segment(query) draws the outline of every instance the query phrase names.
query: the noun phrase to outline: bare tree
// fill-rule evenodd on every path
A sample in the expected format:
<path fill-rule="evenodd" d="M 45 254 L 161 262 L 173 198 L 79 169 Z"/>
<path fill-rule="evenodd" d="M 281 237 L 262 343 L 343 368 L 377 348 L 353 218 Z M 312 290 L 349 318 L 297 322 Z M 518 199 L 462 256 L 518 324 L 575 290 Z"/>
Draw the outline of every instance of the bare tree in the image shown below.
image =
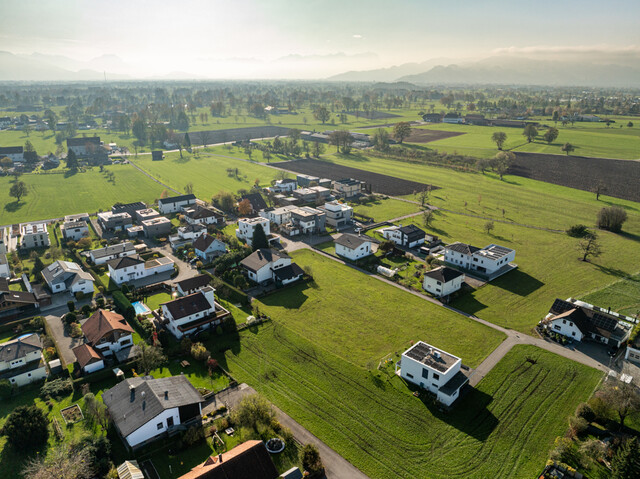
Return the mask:
<path fill-rule="evenodd" d="M 493 221 L 487 221 L 484 225 L 484 229 L 487 234 L 491 234 L 495 227 L 495 225 Z"/>
<path fill-rule="evenodd" d="M 599 196 L 607 191 L 607 189 L 606 185 L 602 182 L 598 182 L 594 188 L 594 190 L 593 190 L 596 195 L 596 199 L 599 200 Z"/>
<path fill-rule="evenodd" d="M 197 132 L 200 144 L 204 147 L 207 147 L 212 141 L 212 132 L 210 131 L 199 131 L 201 132 Z"/>
<path fill-rule="evenodd" d="M 84 449 L 75 450 L 72 454 L 64 445 L 60 445 L 44 457 L 44 455 L 28 460 L 22 472 L 24 477 L 32 479 L 88 479 L 94 476 L 94 471 L 88 451 Z"/>
<path fill-rule="evenodd" d="M 634 384 L 615 381 L 609 381 L 601 392 L 602 398 L 607 404 L 618 416 L 621 428 L 623 428 L 625 419 L 629 416 L 640 412 L 640 394 L 638 389 Z"/>
<path fill-rule="evenodd" d="M 430 209 L 425 210 L 423 214 L 423 218 L 424 226 L 427 228 L 429 228 L 433 220 L 434 214 L 433 210 L 429 208 Z"/>
<path fill-rule="evenodd" d="M 602 253 L 601 247 L 596 232 L 589 232 L 581 239 L 578 245 L 579 251 L 583 254 L 582 261 L 587 261 L 589 256 L 597 257 L 601 255 Z"/>

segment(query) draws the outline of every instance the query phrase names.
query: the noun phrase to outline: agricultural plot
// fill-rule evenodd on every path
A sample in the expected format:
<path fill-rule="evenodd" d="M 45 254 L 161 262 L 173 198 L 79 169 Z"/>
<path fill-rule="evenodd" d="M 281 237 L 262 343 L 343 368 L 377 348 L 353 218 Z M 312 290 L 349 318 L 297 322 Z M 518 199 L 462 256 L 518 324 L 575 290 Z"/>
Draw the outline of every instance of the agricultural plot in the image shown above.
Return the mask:
<path fill-rule="evenodd" d="M 516 346 L 450 413 L 443 413 L 429 398 L 417 398 L 412 395 L 413 389 L 394 374 L 392 365 L 370 372 L 330 353 L 326 348 L 306 339 L 306 334 L 295 334 L 288 325 L 290 319 L 274 316 L 274 322 L 240 335 L 241 343 L 227 351 L 220 361 L 240 381 L 248 382 L 304 426 L 373 479 L 400 478 L 529 478 L 538 473 L 556 436 L 564 434 L 567 418 L 579 402 L 588 399 L 598 381 L 599 372 L 530 346 Z M 350 345 L 356 349 L 365 340 L 354 337 Z M 429 330 L 412 330 L 418 338 L 429 334 Z M 337 335 L 325 334 L 327 344 L 336 339 Z"/>
<path fill-rule="evenodd" d="M 621 279 L 599 290 L 591 292 L 579 298 L 589 303 L 605 308 L 611 308 L 612 310 L 628 316 L 635 317 L 640 311 L 640 274 Z"/>
<path fill-rule="evenodd" d="M 346 178 L 352 178 L 363 181 L 370 185 L 373 192 L 382 194 L 395 196 L 410 195 L 417 191 L 421 191 L 427 187 L 427 185 L 413 181 L 407 180 L 350 167 L 340 166 L 323 161 L 313 160 L 298 160 L 289 162 L 282 162 L 278 164 L 278 167 L 297 173 L 307 174 L 334 180 L 338 180 Z M 434 191 L 438 186 L 431 186 Z"/>
<path fill-rule="evenodd" d="M 377 222 L 386 221 L 415 213 L 420 211 L 419 205 L 391 198 L 377 197 L 366 203 L 353 205 L 355 213 L 361 215 L 372 218 Z"/>
<path fill-rule="evenodd" d="M 427 129 L 419 128 L 421 129 L 413 128 L 410 135 L 405 141 L 407 142 L 414 143 L 427 143 L 440 140 L 459 136 L 466 134 L 463 132 L 458 132 L 435 130 Z"/>

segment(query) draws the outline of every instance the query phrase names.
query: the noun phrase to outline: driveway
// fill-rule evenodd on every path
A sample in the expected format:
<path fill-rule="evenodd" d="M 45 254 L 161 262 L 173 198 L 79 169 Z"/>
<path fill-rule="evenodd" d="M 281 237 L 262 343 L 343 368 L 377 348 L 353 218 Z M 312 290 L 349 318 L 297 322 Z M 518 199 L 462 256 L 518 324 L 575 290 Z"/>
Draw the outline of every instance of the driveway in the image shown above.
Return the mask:
<path fill-rule="evenodd" d="M 181 260 L 174 255 L 171 249 L 170 245 L 165 245 L 161 247 L 153 247 L 149 248 L 159 252 L 166 257 L 170 259 L 177 265 L 179 269 L 179 275 L 172 279 L 168 279 L 167 282 L 173 284 L 199 275 L 198 270 L 186 262 Z"/>
<path fill-rule="evenodd" d="M 58 316 L 49 315 L 44 318 L 48 327 L 48 331 L 51 335 L 53 340 L 56 345 L 63 367 L 76 361 L 76 358 L 71 349 L 83 343 L 84 343 L 84 338 L 71 338 L 65 330 L 61 318 Z M 81 325 L 87 320 L 85 319 L 80 321 Z"/>
<path fill-rule="evenodd" d="M 322 441 L 312 434 L 297 422 L 277 407 L 272 406 L 276 413 L 278 421 L 284 426 L 291 430 L 295 439 L 302 444 L 312 443 L 317 446 L 324 466 L 327 479 L 367 479 L 369 478 Z M 203 408 L 203 414 L 208 414 L 223 404 L 229 409 L 234 407 L 241 401 L 244 396 L 257 393 L 254 389 L 244 383 L 235 388 L 231 388 L 216 395 L 214 399 Z"/>

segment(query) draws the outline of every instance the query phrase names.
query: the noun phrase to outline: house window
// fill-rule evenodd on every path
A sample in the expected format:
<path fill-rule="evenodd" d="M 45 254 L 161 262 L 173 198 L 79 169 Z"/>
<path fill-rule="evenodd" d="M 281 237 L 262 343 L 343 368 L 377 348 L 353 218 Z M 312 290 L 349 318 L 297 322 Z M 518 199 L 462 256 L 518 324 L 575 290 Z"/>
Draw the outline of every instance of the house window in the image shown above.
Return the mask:
<path fill-rule="evenodd" d="M 572 336 L 575 336 L 577 334 L 574 332 L 572 332 Z"/>
<path fill-rule="evenodd" d="M 566 320 L 563 319 L 563 324 L 566 324 Z"/>
<path fill-rule="evenodd" d="M 406 376 L 413 379 L 414 377 L 412 374 L 408 373 L 406 373 Z"/>
<path fill-rule="evenodd" d="M 429 377 L 429 370 L 427 369 L 423 369 L 422 372 L 422 377 L 426 379 L 430 378 Z"/>
<path fill-rule="evenodd" d="M 169 417 L 167 420 L 167 427 L 172 427 L 174 425 L 174 421 L 173 417 Z"/>
<path fill-rule="evenodd" d="M 559 330 L 561 330 L 561 326 L 559 325 L 554 325 L 554 329 Z"/>
<path fill-rule="evenodd" d="M 159 430 L 163 429 L 163 423 L 161 422 L 162 423 L 158 423 L 157 426 L 157 430 Z"/>
<path fill-rule="evenodd" d="M 439 380 L 439 374 L 433 373 L 433 379 L 435 380 Z"/>

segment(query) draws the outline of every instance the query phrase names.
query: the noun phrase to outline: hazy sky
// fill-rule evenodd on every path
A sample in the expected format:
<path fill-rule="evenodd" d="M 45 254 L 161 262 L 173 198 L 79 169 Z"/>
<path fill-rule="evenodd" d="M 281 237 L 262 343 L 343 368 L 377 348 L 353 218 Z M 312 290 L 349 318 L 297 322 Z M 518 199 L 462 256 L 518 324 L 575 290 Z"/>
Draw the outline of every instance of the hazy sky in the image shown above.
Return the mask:
<path fill-rule="evenodd" d="M 117 55 L 137 73 L 157 74 L 176 71 L 219 76 L 249 76 L 254 72 L 286 73 L 285 69 L 323 67 L 339 70 L 372 68 L 435 58 L 478 59 L 507 51 L 541 55 L 549 51 L 626 51 L 637 55 L 640 50 L 640 0 L 624 0 L 539 0 L 535 2 L 516 0 L 321 0 L 152 0 L 0 0 L 0 50 L 23 54 L 40 53 L 65 55 L 82 61 L 105 55 Z M 292 62 L 273 62 L 288 55 L 316 56 L 335 55 L 328 58 L 313 57 Z"/>

